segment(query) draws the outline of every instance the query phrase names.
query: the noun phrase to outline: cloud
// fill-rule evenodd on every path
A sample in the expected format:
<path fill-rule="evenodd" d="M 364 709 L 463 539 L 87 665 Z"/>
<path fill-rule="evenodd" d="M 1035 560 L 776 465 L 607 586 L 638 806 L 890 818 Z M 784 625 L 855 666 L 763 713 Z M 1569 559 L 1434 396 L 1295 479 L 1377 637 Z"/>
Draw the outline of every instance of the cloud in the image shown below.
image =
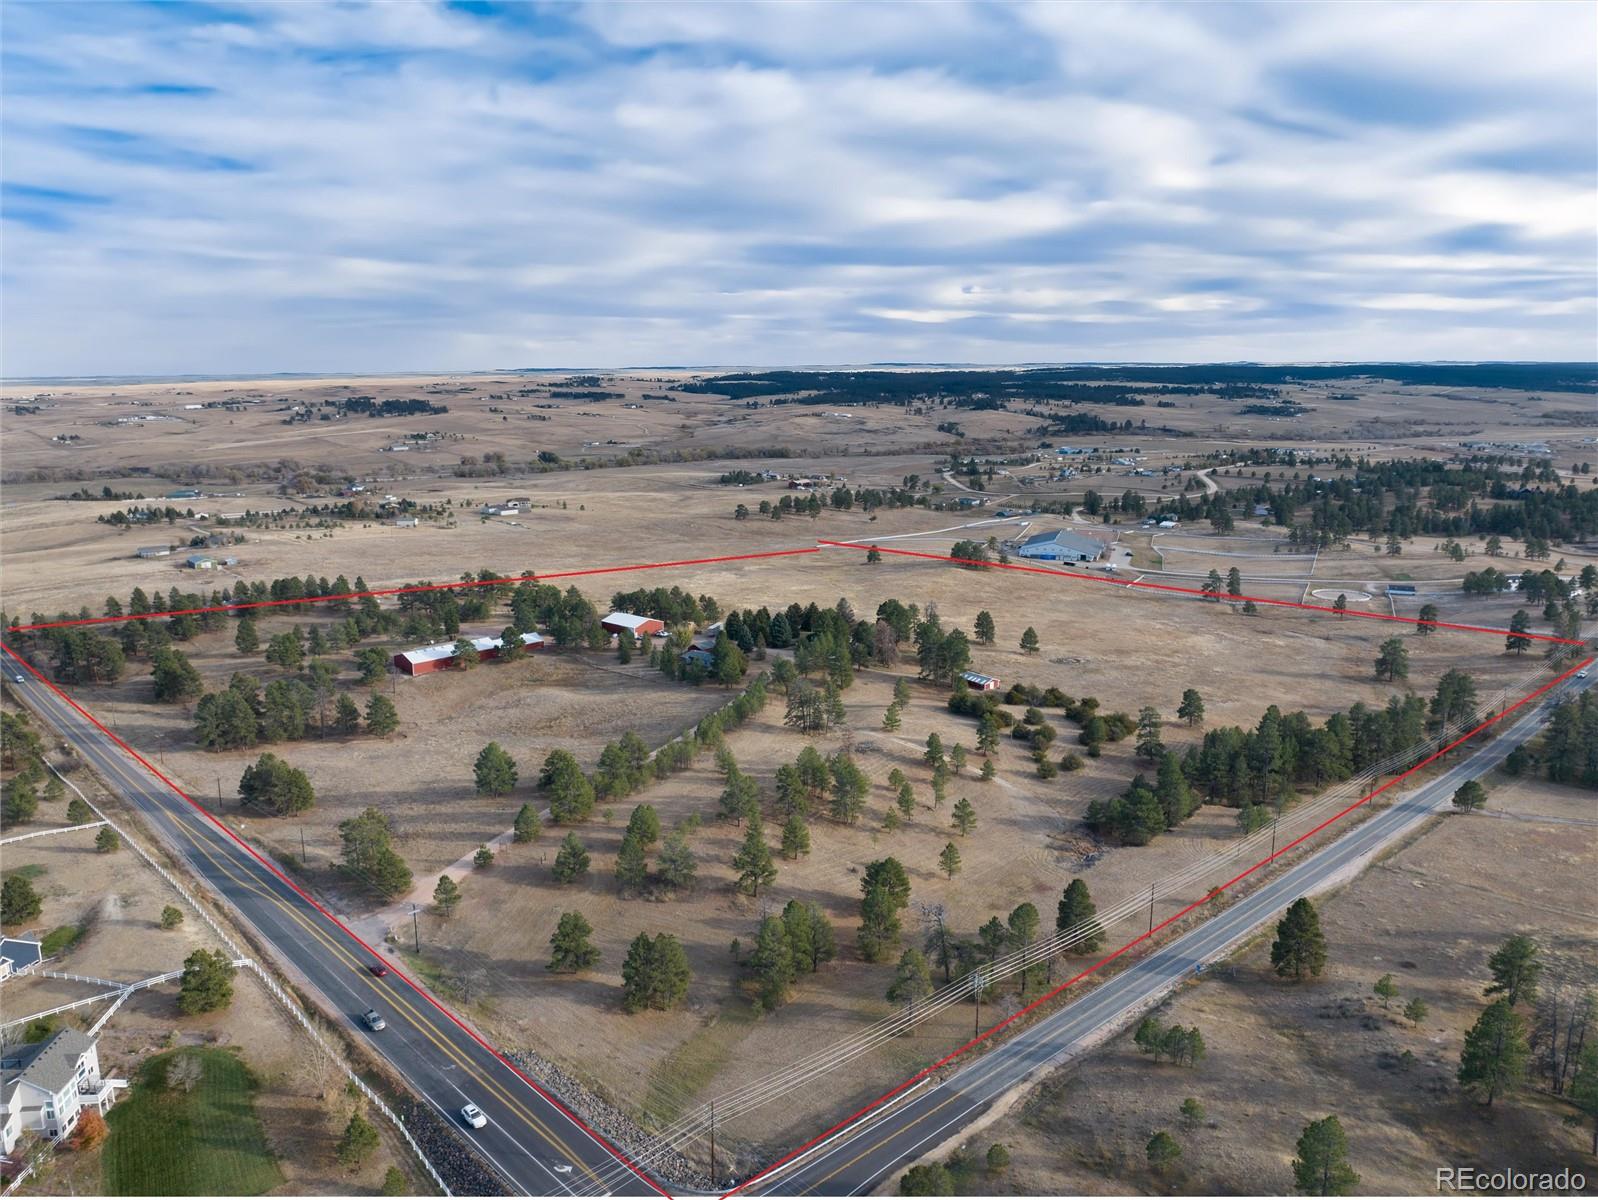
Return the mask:
<path fill-rule="evenodd" d="M 3 81 L 4 355 L 8 375 L 479 368 L 498 366 L 1070 359 L 1594 357 L 1596 18 L 1591 7 L 1560 4 L 1287 5 L 829 4 L 79 4 L 9 5 Z"/>

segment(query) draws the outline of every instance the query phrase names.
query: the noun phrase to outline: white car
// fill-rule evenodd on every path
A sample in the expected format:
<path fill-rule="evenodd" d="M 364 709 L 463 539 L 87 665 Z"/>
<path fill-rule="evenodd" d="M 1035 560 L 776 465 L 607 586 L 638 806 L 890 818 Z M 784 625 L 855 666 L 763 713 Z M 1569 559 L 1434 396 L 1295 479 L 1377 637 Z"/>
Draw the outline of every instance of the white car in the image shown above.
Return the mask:
<path fill-rule="evenodd" d="M 24 674 L 16 673 L 13 677 L 14 682 L 18 684 L 22 684 L 26 682 Z"/>
<path fill-rule="evenodd" d="M 461 1118 L 466 1125 L 475 1129 L 480 1129 L 485 1127 L 487 1123 L 487 1118 L 475 1104 L 468 1103 L 460 1111 Z"/>
<path fill-rule="evenodd" d="M 1588 677 L 1589 673 L 1589 669 L 1583 669 L 1577 673 L 1576 678 L 1579 679 L 1584 679 Z"/>

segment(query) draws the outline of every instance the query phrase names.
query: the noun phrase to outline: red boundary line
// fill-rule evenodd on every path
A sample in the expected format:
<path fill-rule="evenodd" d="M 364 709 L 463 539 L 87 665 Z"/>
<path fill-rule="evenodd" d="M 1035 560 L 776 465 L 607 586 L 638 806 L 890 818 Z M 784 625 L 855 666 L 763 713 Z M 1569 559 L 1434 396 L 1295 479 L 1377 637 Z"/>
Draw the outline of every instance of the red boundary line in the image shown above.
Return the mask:
<path fill-rule="evenodd" d="M 383 956 L 272 863 L 251 847 L 92 714 L 8 646 L 0 641 L 0 650 L 25 668 L 121 749 L 245 852 L 355 943 L 379 961 Z M 516 1075 L 536 1093 L 658 1193 L 670 1200 L 672 1195 L 560 1102 L 396 966 L 390 970 L 475 1042 Z"/>
<path fill-rule="evenodd" d="M 11 632 L 122 622 L 167 616 L 250 609 L 596 575 L 668 567 L 751 560 L 815 553 L 822 547 L 876 551 L 952 565 L 985 567 L 1207 598 L 1211 595 L 1200 589 L 1119 579 L 1016 564 L 999 564 L 856 542 L 819 540 L 816 547 L 578 570 L 477 581 L 465 581 L 299 598 L 13 626 Z M 1031 1012 L 1351 812 L 1596 661 L 1589 657 L 1527 695 L 1250 867 L 1029 1004 L 936 1061 L 722 1195 L 727 1200 Z M 258 853 L 14 650 L 0 641 L 0 651 L 14 659 L 349 938 L 375 957 L 379 953 L 275 866 Z M 405 974 L 394 970 L 413 990 L 662 1196 L 671 1195 Z M 1228 595 L 1228 602 L 1246 601 L 1282 607 L 1494 635 L 1508 635 L 1507 629 L 1442 622 L 1423 622 L 1387 614 L 1360 612 L 1269 598 Z M 1529 639 L 1581 647 L 1585 642 L 1528 632 Z"/>
<path fill-rule="evenodd" d="M 1162 921 L 1029 1004 L 926 1067 L 733 1188 L 721 1195 L 720 1200 L 735 1196 L 812 1147 L 836 1133 L 983 1042 L 1153 936 L 1335 822 L 1559 684 L 1596 660 L 1589 657 L 1525 696 L 1332 816 Z"/>
<path fill-rule="evenodd" d="M 743 561 L 819 553 L 819 547 L 799 548 L 703 558 L 583 569 L 480 580 L 418 585 L 309 597 L 246 602 L 135 614 L 53 621 L 11 626 L 3 632 L 25 632 L 56 628 L 121 623 L 128 621 L 219 612 L 231 613 L 260 608 L 322 603 L 355 599 L 503 585 L 673 567 Z"/>
<path fill-rule="evenodd" d="M 934 561 L 946 564 L 1006 570 L 1184 595 L 1210 599 L 1211 595 L 1203 590 L 1176 585 L 1144 582 L 1039 567 L 991 562 L 885 547 L 868 542 L 844 542 L 817 540 L 822 547 L 873 550 L 883 553 Z M 1434 628 L 1508 636 L 1510 630 L 1438 621 L 1424 621 L 1388 614 L 1337 609 L 1327 606 L 1254 596 L 1229 594 L 1212 597 L 1229 602 L 1252 601 L 1259 604 L 1401 623 L 1412 626 L 1425 625 Z M 1583 647 L 1586 642 L 1530 632 L 1516 635 L 1534 640 Z"/>

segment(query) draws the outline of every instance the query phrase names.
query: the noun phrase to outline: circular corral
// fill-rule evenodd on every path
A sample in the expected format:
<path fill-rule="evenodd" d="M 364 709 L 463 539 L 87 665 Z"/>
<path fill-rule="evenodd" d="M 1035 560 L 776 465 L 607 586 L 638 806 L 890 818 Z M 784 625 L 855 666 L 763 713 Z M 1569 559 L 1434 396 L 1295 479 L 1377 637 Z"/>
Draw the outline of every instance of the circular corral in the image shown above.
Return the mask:
<path fill-rule="evenodd" d="M 1362 591 L 1330 588 L 1314 589 L 1311 594 L 1318 599 L 1330 601 L 1335 601 L 1339 595 L 1345 596 L 1348 602 L 1366 602 L 1373 599 L 1372 594 Z"/>

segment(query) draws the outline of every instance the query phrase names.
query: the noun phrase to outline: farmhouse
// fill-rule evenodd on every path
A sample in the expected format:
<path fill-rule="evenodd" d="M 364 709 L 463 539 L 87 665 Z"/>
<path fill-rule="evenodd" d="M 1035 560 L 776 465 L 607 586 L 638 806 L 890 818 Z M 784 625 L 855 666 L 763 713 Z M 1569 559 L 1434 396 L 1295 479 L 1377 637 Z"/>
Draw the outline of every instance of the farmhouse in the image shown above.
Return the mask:
<path fill-rule="evenodd" d="M 688 664 L 696 664 L 708 668 L 715 664 L 714 650 L 723 626 L 718 622 L 695 634 L 692 638 L 688 647 L 680 656 L 681 661 Z"/>
<path fill-rule="evenodd" d="M 402 673 L 415 676 L 453 668 L 458 664 L 455 642 L 443 642 L 402 652 L 395 655 L 392 661 L 395 668 Z M 469 639 L 483 660 L 490 660 L 498 657 L 504 645 L 502 638 L 495 636 L 480 636 Z M 521 640 L 525 650 L 539 649 L 544 643 L 543 637 L 536 633 L 522 633 Z"/>
<path fill-rule="evenodd" d="M 1046 561 L 1058 561 L 1079 562 L 1097 560 L 1104 552 L 1104 545 L 1094 538 L 1064 530 L 1056 530 L 1033 535 L 1021 543 L 1016 552 L 1022 557 Z"/>
<path fill-rule="evenodd" d="M 996 677 L 972 671 L 966 671 L 961 673 L 961 679 L 974 690 L 983 691 L 996 691 L 1000 686 L 1001 680 Z"/>
<path fill-rule="evenodd" d="M 0 981 L 10 976 L 31 969 L 42 961 L 42 943 L 38 940 L 26 938 L 0 938 Z"/>
<path fill-rule="evenodd" d="M 608 632 L 616 634 L 628 629 L 636 638 L 663 632 L 665 628 L 665 623 L 657 619 L 619 612 L 612 612 L 601 619 L 601 626 Z"/>
<path fill-rule="evenodd" d="M 6 1050 L 0 1061 L 0 1148 L 9 1156 L 24 1131 L 32 1131 L 51 1140 L 63 1138 L 74 1129 L 84 1108 L 91 1108 L 102 1114 L 113 1104 L 117 1090 L 128 1087 L 127 1080 L 101 1078 L 96 1041 L 77 1029 L 61 1030 L 47 1041 Z"/>

